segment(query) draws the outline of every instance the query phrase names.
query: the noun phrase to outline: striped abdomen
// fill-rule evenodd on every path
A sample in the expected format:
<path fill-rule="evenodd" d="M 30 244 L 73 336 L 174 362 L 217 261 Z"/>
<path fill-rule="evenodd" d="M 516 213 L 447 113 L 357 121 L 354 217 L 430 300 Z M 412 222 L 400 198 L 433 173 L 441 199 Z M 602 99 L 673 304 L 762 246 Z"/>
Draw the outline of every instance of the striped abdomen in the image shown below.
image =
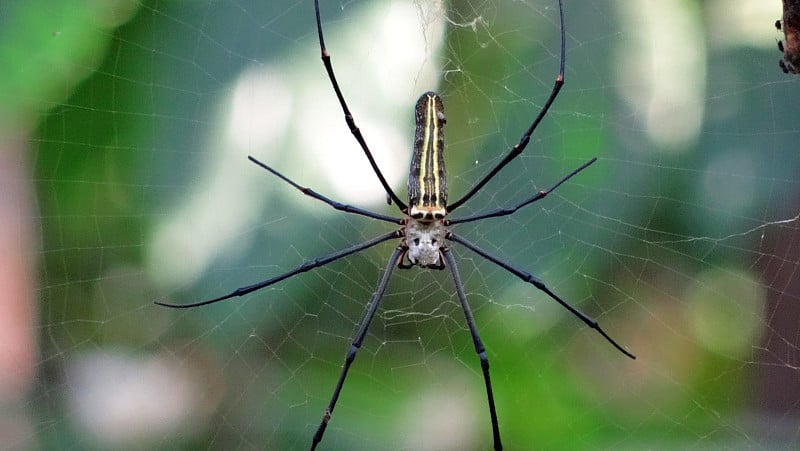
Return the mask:
<path fill-rule="evenodd" d="M 436 93 L 426 92 L 417 101 L 415 112 L 416 123 L 413 155 L 411 160 L 408 184 L 409 208 L 408 215 L 420 221 L 431 221 L 444 218 L 446 214 L 447 189 L 446 182 L 446 175 L 443 152 L 444 148 L 443 127 L 445 123 L 445 118 L 442 100 Z"/>

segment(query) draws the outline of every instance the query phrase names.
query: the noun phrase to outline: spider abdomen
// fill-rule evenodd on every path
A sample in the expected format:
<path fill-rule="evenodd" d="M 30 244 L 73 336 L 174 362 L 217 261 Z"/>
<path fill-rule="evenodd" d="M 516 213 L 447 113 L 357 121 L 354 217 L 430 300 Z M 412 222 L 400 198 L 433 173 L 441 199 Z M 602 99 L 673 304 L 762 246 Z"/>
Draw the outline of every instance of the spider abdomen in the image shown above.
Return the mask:
<path fill-rule="evenodd" d="M 441 98 L 435 92 L 426 92 L 418 99 L 415 109 L 415 130 L 414 149 L 411 161 L 408 183 L 409 209 L 408 214 L 413 218 L 425 221 L 441 220 L 446 214 L 447 189 L 444 159 L 444 142 L 443 127 L 446 122 Z"/>

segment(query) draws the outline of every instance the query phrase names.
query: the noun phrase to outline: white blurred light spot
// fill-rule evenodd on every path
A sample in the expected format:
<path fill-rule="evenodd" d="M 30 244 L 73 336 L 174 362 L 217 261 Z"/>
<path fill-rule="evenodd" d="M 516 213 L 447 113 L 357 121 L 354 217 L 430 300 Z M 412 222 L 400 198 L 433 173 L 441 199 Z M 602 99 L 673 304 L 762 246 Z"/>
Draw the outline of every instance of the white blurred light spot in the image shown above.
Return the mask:
<path fill-rule="evenodd" d="M 781 34 L 772 24 L 782 16 L 781 3 L 761 0 L 737 0 L 734 8 L 730 0 L 712 0 L 707 2 L 706 11 L 710 30 L 708 34 L 711 43 L 723 47 L 743 45 L 765 48 L 772 48 L 777 53 L 776 40 L 781 38 Z"/>
<path fill-rule="evenodd" d="M 160 357 L 133 357 L 118 353 L 99 352 L 76 357 L 70 361 L 66 372 L 69 415 L 81 430 L 104 447 L 117 448 L 139 447 L 148 442 L 163 441 L 165 436 L 183 429 L 190 419 L 197 421 L 198 408 L 203 399 L 203 391 L 191 375 L 175 361 Z"/>
<path fill-rule="evenodd" d="M 626 0 L 618 0 L 617 5 L 629 36 L 618 50 L 618 92 L 634 112 L 644 114 L 645 129 L 650 139 L 662 150 L 678 152 L 688 149 L 697 139 L 703 122 L 706 76 L 706 56 L 705 37 L 700 13 L 695 2 L 688 0 L 678 0 L 666 2 L 658 0 L 644 0 L 633 2 Z"/>
<path fill-rule="evenodd" d="M 281 142 L 279 138 L 285 131 L 292 113 L 293 98 L 291 88 L 280 74 L 272 70 L 257 70 L 251 68 L 241 74 L 234 87 L 234 91 L 231 103 L 231 112 L 229 120 L 228 139 L 238 148 L 247 151 L 253 151 L 277 142 Z"/>

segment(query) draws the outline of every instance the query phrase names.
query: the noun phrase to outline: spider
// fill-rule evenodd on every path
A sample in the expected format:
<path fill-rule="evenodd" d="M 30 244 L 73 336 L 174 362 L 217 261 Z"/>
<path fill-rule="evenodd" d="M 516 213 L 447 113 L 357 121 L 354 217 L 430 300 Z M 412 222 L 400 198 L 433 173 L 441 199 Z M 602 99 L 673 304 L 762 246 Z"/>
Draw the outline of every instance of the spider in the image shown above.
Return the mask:
<path fill-rule="evenodd" d="M 417 266 L 438 270 L 449 269 L 480 363 L 485 384 L 492 427 L 494 450 L 502 450 L 502 444 L 489 370 L 489 361 L 465 293 L 462 280 L 448 242 L 458 243 L 537 288 L 565 308 L 626 356 L 635 360 L 634 355 L 623 348 L 606 333 L 595 320 L 581 312 L 550 290 L 542 280 L 488 253 L 451 230 L 451 226 L 490 218 L 510 215 L 520 209 L 545 197 L 571 178 L 595 162 L 597 158 L 592 158 L 563 177 L 548 189 L 540 191 L 515 205 L 450 220 L 448 215 L 472 198 L 481 188 L 524 150 L 536 128 L 546 114 L 564 84 L 565 52 L 565 35 L 562 0 L 558 0 L 560 28 L 560 69 L 549 97 L 519 141 L 495 167 L 458 200 L 449 205 L 445 169 L 443 128 L 446 122 L 442 98 L 434 92 L 426 92 L 416 101 L 414 146 L 408 180 L 408 204 L 402 201 L 388 184 L 377 164 L 348 107 L 334 73 L 330 55 L 325 46 L 319 8 L 319 0 L 315 0 L 316 25 L 322 61 L 345 117 L 346 124 L 360 146 L 387 195 L 403 215 L 400 219 L 337 202 L 295 182 L 252 156 L 247 157 L 251 161 L 311 198 L 318 200 L 337 210 L 395 224 L 397 229 L 367 241 L 309 261 L 285 273 L 236 290 L 216 298 L 189 304 L 173 304 L 156 300 L 159 305 L 175 308 L 189 308 L 202 306 L 245 295 L 272 285 L 301 273 L 311 270 L 393 239 L 398 240 L 369 303 L 348 351 L 330 401 L 312 438 L 311 451 L 318 446 L 330 421 L 348 373 L 383 297 L 395 268 L 406 269 Z"/>
<path fill-rule="evenodd" d="M 783 0 L 783 15 L 782 20 L 777 20 L 775 23 L 776 30 L 784 32 L 784 41 L 778 40 L 778 49 L 783 53 L 783 57 L 779 61 L 779 66 L 784 73 L 796 75 L 800 73 L 800 0 Z"/>

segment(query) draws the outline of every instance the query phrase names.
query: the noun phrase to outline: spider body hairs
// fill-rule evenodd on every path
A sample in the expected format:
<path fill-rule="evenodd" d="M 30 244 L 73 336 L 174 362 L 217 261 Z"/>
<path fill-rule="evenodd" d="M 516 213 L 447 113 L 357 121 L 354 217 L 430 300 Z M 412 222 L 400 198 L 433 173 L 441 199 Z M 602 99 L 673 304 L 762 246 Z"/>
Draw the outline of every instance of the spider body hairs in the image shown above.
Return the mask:
<path fill-rule="evenodd" d="M 245 295 L 393 239 L 397 242 L 370 300 L 347 353 L 330 401 L 312 438 L 311 451 L 317 448 L 330 421 L 348 373 L 363 342 L 395 269 L 408 269 L 414 266 L 449 271 L 479 360 L 485 385 L 495 451 L 503 448 L 490 377 L 487 353 L 478 331 L 456 262 L 447 243 L 457 243 L 495 264 L 544 293 L 601 336 L 616 349 L 632 360 L 636 357 L 609 336 L 594 319 L 586 315 L 549 289 L 542 280 L 491 254 L 451 230 L 451 226 L 490 218 L 508 216 L 520 209 L 543 198 L 596 161 L 592 158 L 561 178 L 548 189 L 539 191 L 509 207 L 486 211 L 450 220 L 449 215 L 466 202 L 526 148 L 533 133 L 555 100 L 564 83 L 565 53 L 565 32 L 562 0 L 557 0 L 560 26 L 560 66 L 550 95 L 519 140 L 493 168 L 459 199 L 448 205 L 448 197 L 444 156 L 444 126 L 446 122 L 442 98 L 434 92 L 425 92 L 416 103 L 414 145 L 408 177 L 408 206 L 399 198 L 386 181 L 350 111 L 334 73 L 330 55 L 325 46 L 319 8 L 319 0 L 315 0 L 316 23 L 322 61 L 345 118 L 345 122 L 368 160 L 389 201 L 399 209 L 402 217 L 393 217 L 337 202 L 311 189 L 300 185 L 254 157 L 247 157 L 254 163 L 310 197 L 325 203 L 336 210 L 367 217 L 399 226 L 390 232 L 367 241 L 306 262 L 287 272 L 208 300 L 187 304 L 178 304 L 156 301 L 158 305 L 174 308 L 189 308 L 202 306 Z"/>
<path fill-rule="evenodd" d="M 783 0 L 783 14 L 782 19 L 775 22 L 776 29 L 784 32 L 784 40 L 779 40 L 777 45 L 779 50 L 783 53 L 783 57 L 779 61 L 779 66 L 784 73 L 797 75 L 800 71 L 800 0 Z"/>

